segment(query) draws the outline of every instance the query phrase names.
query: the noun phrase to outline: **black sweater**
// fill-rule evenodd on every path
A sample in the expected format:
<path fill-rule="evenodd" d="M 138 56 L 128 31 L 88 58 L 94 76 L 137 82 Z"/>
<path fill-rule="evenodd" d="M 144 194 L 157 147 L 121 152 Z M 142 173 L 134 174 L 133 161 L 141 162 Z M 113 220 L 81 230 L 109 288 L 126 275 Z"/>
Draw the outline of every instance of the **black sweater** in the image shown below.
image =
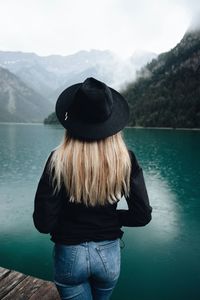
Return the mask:
<path fill-rule="evenodd" d="M 65 187 L 63 186 L 58 194 L 53 195 L 53 189 L 48 170 L 48 164 L 53 152 L 52 151 L 47 161 L 36 191 L 33 218 L 35 226 L 40 233 L 51 233 L 51 240 L 56 243 L 67 244 L 77 244 L 88 241 L 94 241 L 109 240 L 122 237 L 123 232 L 120 228 L 123 226 L 133 227 L 140 226 L 144 226 L 150 222 L 151 218 L 152 207 L 150 206 L 142 169 L 137 160 L 135 154 L 129 150 L 132 166 L 130 182 L 130 194 L 126 199 L 128 206 L 128 210 L 117 210 L 117 204 L 108 204 L 104 206 L 87 207 L 83 204 L 79 204 L 71 203 L 67 197 Z"/>

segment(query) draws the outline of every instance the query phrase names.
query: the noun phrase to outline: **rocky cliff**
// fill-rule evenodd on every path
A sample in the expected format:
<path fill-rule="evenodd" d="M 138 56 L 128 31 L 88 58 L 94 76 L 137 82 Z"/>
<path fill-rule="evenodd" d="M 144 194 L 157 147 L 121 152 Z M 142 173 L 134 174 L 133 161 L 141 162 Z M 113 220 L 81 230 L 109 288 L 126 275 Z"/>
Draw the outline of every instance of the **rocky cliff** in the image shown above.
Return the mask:
<path fill-rule="evenodd" d="M 53 105 L 46 99 L 29 87 L 21 80 L 17 76 L 13 74 L 9 71 L 5 69 L 0 67 L 0 122 L 42 122 L 44 118 L 48 113 L 52 111 Z"/>

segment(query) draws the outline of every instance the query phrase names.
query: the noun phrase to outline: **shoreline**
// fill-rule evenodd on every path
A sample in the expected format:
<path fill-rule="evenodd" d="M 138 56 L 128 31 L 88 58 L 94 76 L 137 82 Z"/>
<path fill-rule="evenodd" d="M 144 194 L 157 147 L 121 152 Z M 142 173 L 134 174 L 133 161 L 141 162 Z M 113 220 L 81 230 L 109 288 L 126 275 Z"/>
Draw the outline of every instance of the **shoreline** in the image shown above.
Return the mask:
<path fill-rule="evenodd" d="M 176 127 L 178 128 L 168 127 L 150 127 L 134 126 L 128 126 L 124 128 L 129 128 L 144 129 L 158 129 L 173 130 L 190 130 L 199 131 L 200 129 L 200 128 L 180 128 Z"/>
<path fill-rule="evenodd" d="M 148 126 L 150 127 L 138 126 L 127 126 L 124 128 L 131 129 L 157 129 L 174 130 L 185 130 L 200 131 L 200 128 L 180 128 L 176 127 L 178 128 L 168 127 L 152 127 Z M 37 122 L 39 123 L 31 123 L 25 122 L 21 123 L 15 122 L 0 122 L 0 125 L 9 125 L 7 124 L 14 125 L 36 125 L 53 126 L 62 126 L 59 124 L 45 124 L 41 122 L 42 123 Z"/>
<path fill-rule="evenodd" d="M 10 125 L 8 124 L 15 125 L 41 125 L 44 123 L 41 122 L 40 124 L 39 122 L 37 123 L 21 122 L 17 123 L 19 122 L 0 122 L 0 125 Z"/>

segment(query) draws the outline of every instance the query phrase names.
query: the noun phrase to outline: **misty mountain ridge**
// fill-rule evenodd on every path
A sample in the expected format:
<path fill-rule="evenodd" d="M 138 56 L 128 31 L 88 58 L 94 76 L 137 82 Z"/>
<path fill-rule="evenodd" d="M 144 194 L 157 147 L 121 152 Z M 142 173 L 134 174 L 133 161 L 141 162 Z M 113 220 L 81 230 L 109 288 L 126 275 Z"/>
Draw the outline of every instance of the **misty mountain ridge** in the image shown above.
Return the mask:
<path fill-rule="evenodd" d="M 154 59 L 144 67 L 137 73 L 137 80 L 129 85 L 123 92 L 129 103 L 131 108 L 131 120 L 130 125 L 145 126 L 182 127 L 189 128 L 200 127 L 200 88 L 199 84 L 200 80 L 200 30 L 192 30 L 190 27 L 180 42 L 173 49 L 168 52 L 160 54 L 156 59 Z"/>
<path fill-rule="evenodd" d="M 132 62 L 120 60 L 118 57 L 109 51 L 90 50 L 92 51 L 80 51 L 76 53 L 68 56 L 52 55 L 45 57 L 39 56 L 34 53 L 29 53 L 5 51 L 0 51 L 0 67 L 3 66 L 1 69 L 0 88 L 0 99 L 1 105 L 0 122 L 42 122 L 45 117 L 55 108 L 52 103 L 56 101 L 58 96 L 62 90 L 71 85 L 84 80 L 88 77 L 92 76 L 112 86 L 119 85 L 123 82 L 125 84 L 127 78 L 131 79 L 135 76 L 136 70 L 140 65 L 144 63 L 145 59 L 149 61 L 150 57 L 155 57 L 154 53 L 137 53 L 137 58 L 133 55 L 130 59 Z M 52 100 L 51 104 L 49 100 Z"/>
<path fill-rule="evenodd" d="M 136 71 L 152 59 L 156 57 L 157 54 L 143 51 L 137 52 L 136 56 L 132 55 L 129 59 L 122 59 L 110 51 L 106 50 L 102 51 L 93 49 L 89 51 L 80 51 L 74 54 L 65 56 L 58 55 L 42 56 L 32 53 L 14 52 L 0 51 L 0 66 L 7 69 L 19 77 L 28 85 L 45 97 L 55 102 L 60 92 L 65 88 L 73 84 L 83 81 L 85 78 L 93 76 L 100 80 L 105 82 L 114 88 L 118 89 L 135 78 Z"/>
<path fill-rule="evenodd" d="M 42 122 L 47 113 L 51 112 L 53 108 L 52 104 L 39 94 L 29 87 L 19 78 L 6 69 L 0 67 L 0 120 L 2 122 Z"/>

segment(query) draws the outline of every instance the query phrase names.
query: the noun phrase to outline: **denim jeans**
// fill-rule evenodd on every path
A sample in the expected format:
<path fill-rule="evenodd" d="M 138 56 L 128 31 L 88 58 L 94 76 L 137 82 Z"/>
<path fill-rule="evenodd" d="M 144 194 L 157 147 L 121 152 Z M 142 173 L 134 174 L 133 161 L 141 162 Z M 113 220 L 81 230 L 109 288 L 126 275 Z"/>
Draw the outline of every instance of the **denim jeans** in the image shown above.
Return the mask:
<path fill-rule="evenodd" d="M 86 300 L 105 300 L 109 299 L 116 284 L 120 273 L 120 262 L 121 258 L 120 247 L 120 239 L 110 240 L 96 242 L 87 242 L 76 245 L 67 245 L 55 244 L 53 253 L 54 261 L 54 281 L 60 295 L 61 299 Z"/>

